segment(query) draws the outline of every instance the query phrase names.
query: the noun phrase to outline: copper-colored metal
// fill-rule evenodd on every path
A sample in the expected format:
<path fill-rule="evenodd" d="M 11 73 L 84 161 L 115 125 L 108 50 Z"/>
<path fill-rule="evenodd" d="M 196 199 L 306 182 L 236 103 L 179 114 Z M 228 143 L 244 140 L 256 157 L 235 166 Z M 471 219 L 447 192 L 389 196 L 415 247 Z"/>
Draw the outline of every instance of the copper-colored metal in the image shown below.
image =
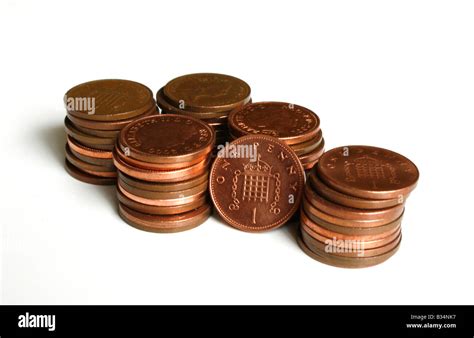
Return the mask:
<path fill-rule="evenodd" d="M 97 146 L 111 146 L 113 150 L 113 147 L 115 142 L 115 138 L 105 138 L 94 136 L 88 135 L 82 132 L 78 129 L 76 127 L 66 116 L 64 121 L 66 134 L 72 138 L 82 143 L 83 144 L 92 145 L 92 148 L 95 148 Z"/>
<path fill-rule="evenodd" d="M 117 197 L 120 203 L 121 203 L 132 209 L 143 213 L 155 215 L 172 215 L 179 214 L 191 211 L 207 203 L 207 196 L 203 195 L 201 198 L 196 200 L 191 203 L 182 205 L 172 206 L 155 206 L 143 204 L 130 199 L 124 195 L 121 191 L 117 189 Z"/>
<path fill-rule="evenodd" d="M 87 156 L 77 152 L 72 148 L 69 146 L 69 151 L 77 158 L 82 161 L 88 163 L 92 165 L 105 167 L 106 168 L 110 171 L 115 171 L 115 167 L 112 159 L 106 159 Z"/>
<path fill-rule="evenodd" d="M 343 193 L 361 198 L 372 199 L 393 199 L 408 195 L 415 187 L 419 177 L 419 173 L 417 167 L 408 158 L 389 150 L 368 146 L 348 146 L 333 149 L 325 153 L 321 158 L 317 167 L 317 171 L 320 179 L 325 183 L 334 189 Z"/>
<path fill-rule="evenodd" d="M 81 84 L 70 89 L 65 96 L 66 104 L 71 100 L 94 99 L 94 111 L 78 110 L 78 108 L 74 109 L 68 109 L 68 113 L 79 118 L 96 121 L 113 121 L 129 119 L 137 116 L 149 110 L 153 103 L 153 94 L 149 88 L 139 83 L 126 80 L 101 80 L 93 81 Z"/>
<path fill-rule="evenodd" d="M 210 205 L 204 205 L 192 211 L 176 215 L 152 215 L 139 212 L 131 209 L 119 202 L 119 213 L 124 220 L 129 224 L 139 229 L 147 231 L 165 233 L 173 233 L 191 229 L 201 224 L 209 217 L 211 210 Z"/>
<path fill-rule="evenodd" d="M 69 136 L 67 136 L 67 142 L 70 148 L 76 152 L 81 154 L 85 156 L 92 157 L 100 159 L 108 159 L 112 160 L 112 152 L 110 151 L 106 151 L 93 149 L 82 145 Z"/>
<path fill-rule="evenodd" d="M 291 145 L 304 142 L 315 137 L 320 127 L 320 121 L 317 115 L 309 109 L 293 104 L 281 102 L 256 102 L 242 107 L 233 111 L 229 116 L 229 128 L 234 136 L 241 136 L 251 134 L 264 134 L 278 138 L 287 144 Z"/>
<path fill-rule="evenodd" d="M 208 170 L 208 166 L 210 161 L 209 158 L 192 166 L 186 168 L 166 171 L 161 171 L 142 169 L 134 167 L 126 163 L 114 152 L 113 155 L 114 164 L 117 168 L 119 170 L 128 175 L 138 179 L 153 182 L 177 182 L 182 181 L 183 177 L 190 179 L 201 175 Z"/>
<path fill-rule="evenodd" d="M 168 114 L 166 115 L 155 115 L 135 120 L 124 128 L 122 130 L 119 137 L 119 141 L 122 151 L 131 157 L 141 161 L 153 163 L 166 163 L 189 162 L 210 152 L 214 145 L 215 139 L 215 134 L 212 129 L 205 123 L 199 120 L 185 116 Z"/>
<path fill-rule="evenodd" d="M 312 167 L 320 158 L 323 154 L 324 152 L 325 142 L 323 137 L 318 145 L 312 152 L 302 155 L 298 156 L 302 164 L 305 168 L 306 169 L 305 165 L 309 165 Z"/>
<path fill-rule="evenodd" d="M 310 185 L 306 185 L 305 190 L 305 195 L 308 201 L 314 206 L 323 212 L 334 216 L 349 220 L 377 220 L 382 219 L 389 223 L 398 218 L 403 213 L 404 207 L 403 203 L 392 207 L 380 209 L 359 209 L 342 206 L 329 201 L 319 196 L 316 192 L 312 190 Z"/>
<path fill-rule="evenodd" d="M 404 203 L 407 197 L 398 198 L 394 199 L 382 200 L 364 199 L 344 194 L 337 191 L 322 182 L 319 178 L 316 170 L 313 169 L 310 174 L 308 178 L 312 188 L 321 196 L 335 203 L 349 207 L 363 209 L 379 209 L 392 207 Z"/>
<path fill-rule="evenodd" d="M 210 194 L 217 211 L 226 222 L 237 229 L 253 232 L 269 230 L 276 228 L 286 223 L 297 210 L 301 199 L 304 186 L 304 172 L 297 157 L 289 146 L 275 138 L 265 135 L 248 135 L 232 142 L 227 151 L 242 149 L 240 153 L 235 152 L 233 157 L 223 157 L 224 151 L 215 161 L 210 172 Z M 249 157 L 253 154 L 253 160 Z"/>
<path fill-rule="evenodd" d="M 87 183 L 97 185 L 113 185 L 117 182 L 115 178 L 109 178 L 101 177 L 89 174 L 83 171 L 76 167 L 72 164 L 66 159 L 65 160 L 65 168 L 68 173 L 73 177 L 78 180 Z"/>
<path fill-rule="evenodd" d="M 318 148 L 323 140 L 322 135 L 322 130 L 319 130 L 315 137 L 304 142 L 291 145 L 292 150 L 299 156 L 305 155 L 313 152 L 317 148 Z"/>
<path fill-rule="evenodd" d="M 204 112 L 213 112 L 228 111 L 245 104 L 250 100 L 251 91 L 249 85 L 245 82 L 235 77 L 223 74 L 207 73 L 199 73 L 195 74 L 190 74 L 178 77 L 168 82 L 163 88 L 163 93 L 168 100 L 174 106 L 189 111 Z"/>
<path fill-rule="evenodd" d="M 65 150 L 65 155 L 67 160 L 76 167 L 87 173 L 98 176 L 105 177 L 116 177 L 117 175 L 114 167 L 113 168 L 92 164 L 86 162 L 76 157 L 71 151 L 68 145 L 66 143 Z"/>
<path fill-rule="evenodd" d="M 79 125 L 75 124 L 75 128 L 76 128 L 83 133 L 87 135 L 94 136 L 102 138 L 117 138 L 117 137 L 120 132 L 120 130 L 101 130 L 82 127 Z"/>
<path fill-rule="evenodd" d="M 328 254 L 323 251 L 311 251 L 308 247 L 299 236 L 297 240 L 299 245 L 306 254 L 312 258 L 322 263 L 338 267 L 349 268 L 361 268 L 373 266 L 381 263 L 385 261 L 395 254 L 398 250 L 400 246 L 400 242 L 395 248 L 388 252 L 384 254 L 376 256 L 370 257 L 342 257 Z"/>
<path fill-rule="evenodd" d="M 123 181 L 119 177 L 118 182 L 121 187 L 133 195 L 148 199 L 170 200 L 184 198 L 199 194 L 205 193 L 208 187 L 208 183 L 209 182 L 205 181 L 191 188 L 183 190 L 177 191 L 170 191 L 166 192 L 160 191 L 152 191 L 138 188 Z"/>
<path fill-rule="evenodd" d="M 119 180 L 125 183 L 138 189 L 150 191 L 161 192 L 177 192 L 185 190 L 190 189 L 203 183 L 208 182 L 208 173 L 206 170 L 202 175 L 183 181 L 172 183 L 162 183 L 150 182 L 136 179 L 121 172 L 118 172 Z"/>
<path fill-rule="evenodd" d="M 191 195 L 181 197 L 173 198 L 160 199 L 154 198 L 146 198 L 132 193 L 128 191 L 124 188 L 123 183 L 119 181 L 118 184 L 118 188 L 121 192 L 123 194 L 130 199 L 142 204 L 150 205 L 155 206 L 175 206 L 188 204 L 192 203 L 201 198 L 205 194 L 205 190 Z"/>

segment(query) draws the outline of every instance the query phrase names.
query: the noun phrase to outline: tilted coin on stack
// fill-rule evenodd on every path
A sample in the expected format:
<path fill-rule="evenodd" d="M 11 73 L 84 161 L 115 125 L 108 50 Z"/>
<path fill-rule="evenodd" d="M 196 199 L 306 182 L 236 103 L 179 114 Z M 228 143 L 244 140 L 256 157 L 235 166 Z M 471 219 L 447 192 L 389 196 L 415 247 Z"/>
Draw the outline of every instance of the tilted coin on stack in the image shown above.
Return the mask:
<path fill-rule="evenodd" d="M 196 73 L 177 77 L 169 82 L 157 92 L 156 98 L 158 105 L 163 113 L 167 113 L 180 114 L 197 118 L 202 120 L 212 126 L 216 134 L 216 144 L 222 144 L 229 141 L 229 134 L 227 124 L 227 119 L 230 112 L 234 109 L 244 105 L 251 101 L 251 89 L 247 83 L 237 78 L 227 75 L 211 73 Z"/>
<path fill-rule="evenodd" d="M 157 113 L 157 108 L 151 91 L 148 87 L 136 82 L 125 80 L 98 80 L 81 84 L 72 88 L 66 93 L 64 98 L 67 111 L 67 115 L 65 119 L 65 128 L 67 136 L 66 153 L 66 170 L 74 177 L 85 182 L 95 184 L 115 184 L 117 175 L 112 158 L 112 152 L 117 136 L 122 128 L 136 118 Z"/>
<path fill-rule="evenodd" d="M 207 196 L 209 167 L 211 152 L 214 146 L 215 136 L 213 129 L 204 122 L 187 116 L 171 114 L 143 117 L 134 121 L 122 129 L 113 152 L 113 161 L 118 170 L 118 181 L 117 194 L 119 202 L 119 213 L 126 222 L 139 229 L 156 232 L 176 232 L 191 229 L 203 223 L 209 215 L 211 210 Z"/>
<path fill-rule="evenodd" d="M 404 212 L 406 199 L 416 186 L 419 176 L 418 168 L 407 158 L 389 150 L 367 146 L 347 146 L 333 149 L 325 153 L 310 173 L 307 182 L 301 210 L 301 221 L 299 245 L 310 257 L 327 264 L 340 267 L 355 268 L 367 267 L 381 263 L 389 258 L 398 250 L 401 240 L 401 222 Z"/>
<path fill-rule="evenodd" d="M 219 152 L 211 168 L 209 188 L 212 200 L 216 209 L 222 218 L 230 225 L 241 230 L 251 232 L 259 232 L 273 229 L 283 225 L 292 217 L 299 208 L 304 186 L 305 176 L 303 168 L 292 148 L 276 138 L 266 135 L 247 135 L 232 142 Z"/>
<path fill-rule="evenodd" d="M 319 118 L 315 113 L 308 109 L 300 106 L 282 102 L 256 102 L 234 110 L 230 115 L 228 120 L 230 134 L 233 139 L 250 134 L 264 134 L 276 137 L 289 145 L 298 157 L 305 170 L 311 169 L 318 160 L 324 151 L 324 140 L 320 126 L 320 122 Z"/>

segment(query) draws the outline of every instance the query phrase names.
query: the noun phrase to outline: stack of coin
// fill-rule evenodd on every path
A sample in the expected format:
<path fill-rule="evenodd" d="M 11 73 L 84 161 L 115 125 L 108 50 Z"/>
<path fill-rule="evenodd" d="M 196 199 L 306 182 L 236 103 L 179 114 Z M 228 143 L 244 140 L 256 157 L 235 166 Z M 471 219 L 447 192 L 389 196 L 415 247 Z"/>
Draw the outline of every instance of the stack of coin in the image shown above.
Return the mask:
<path fill-rule="evenodd" d="M 250 134 L 264 134 L 276 137 L 283 141 L 292 148 L 298 157 L 305 170 L 311 169 L 318 161 L 324 150 L 324 141 L 320 127 L 320 122 L 319 118 L 315 113 L 308 109 L 297 105 L 281 102 L 257 102 L 242 107 L 233 111 L 229 117 L 229 131 L 233 139 Z"/>
<path fill-rule="evenodd" d="M 120 216 L 129 224 L 140 229 L 155 232 L 178 232 L 196 227 L 206 220 L 211 211 L 207 196 L 209 167 L 210 159 L 215 140 L 215 135 L 212 128 L 202 121 L 187 116 L 171 114 L 161 114 L 138 119 L 123 128 L 119 135 L 113 154 L 113 161 L 118 170 L 118 185 L 117 189 Z"/>
<path fill-rule="evenodd" d="M 173 79 L 157 92 L 156 98 L 158 105 L 163 113 L 169 113 L 185 115 L 200 119 L 211 125 L 216 134 L 216 145 L 229 141 L 229 133 L 227 125 L 228 114 L 234 109 L 244 105 L 251 101 L 251 89 L 247 83 L 237 78 L 227 75 L 211 73 L 198 73 L 186 75 Z"/>
<path fill-rule="evenodd" d="M 401 240 L 401 222 L 404 211 L 406 199 L 417 183 L 419 175 L 417 167 L 405 157 L 389 150 L 366 146 L 348 146 L 333 149 L 325 153 L 309 175 L 301 210 L 301 235 L 298 239 L 300 246 L 310 257 L 327 264 L 340 267 L 355 268 L 366 267 L 381 263 L 389 258 L 398 250 Z"/>
<path fill-rule="evenodd" d="M 98 80 L 81 84 L 72 88 L 66 93 L 64 98 L 67 111 L 67 115 L 65 119 L 65 128 L 67 136 L 66 153 L 66 169 L 70 175 L 84 182 L 95 184 L 115 184 L 117 175 L 112 158 L 112 152 L 117 136 L 122 128 L 136 118 L 157 113 L 157 108 L 151 90 L 142 84 L 126 80 Z"/>
<path fill-rule="evenodd" d="M 296 155 L 290 147 L 276 138 L 266 135 L 247 135 L 232 142 L 219 151 L 217 159 L 213 163 L 210 176 L 210 192 L 213 203 L 220 216 L 230 225 L 240 230 L 251 232 L 259 232 L 274 229 L 286 223 L 298 210 L 303 193 L 305 177 L 304 171 Z"/>

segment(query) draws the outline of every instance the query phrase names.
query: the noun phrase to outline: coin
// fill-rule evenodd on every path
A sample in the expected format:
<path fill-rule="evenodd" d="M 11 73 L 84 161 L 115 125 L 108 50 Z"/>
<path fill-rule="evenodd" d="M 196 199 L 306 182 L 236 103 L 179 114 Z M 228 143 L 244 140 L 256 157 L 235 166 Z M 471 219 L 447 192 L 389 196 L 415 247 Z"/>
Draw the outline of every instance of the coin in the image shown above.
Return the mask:
<path fill-rule="evenodd" d="M 322 131 L 320 130 L 319 130 L 315 137 L 304 142 L 291 145 L 292 150 L 299 156 L 300 156 L 311 153 L 319 146 L 320 146 L 323 141 L 322 135 Z"/>
<path fill-rule="evenodd" d="M 416 186 L 419 176 L 419 172 L 415 164 L 405 157 L 390 150 L 368 146 L 347 146 L 333 149 L 327 152 L 320 158 L 317 170 L 320 179 L 329 186 L 338 191 L 343 193 L 361 198 L 372 199 L 393 199 L 408 195 Z"/>
<path fill-rule="evenodd" d="M 312 111 L 304 107 L 288 103 L 280 102 L 257 102 L 242 107 L 233 111 L 229 116 L 229 127 L 233 136 L 241 136 L 249 134 L 263 134 L 276 137 L 290 145 L 304 142 L 315 137 L 319 131 L 320 125 L 319 117 Z"/>
<path fill-rule="evenodd" d="M 65 103 L 69 114 L 86 120 L 103 121 L 112 121 L 128 119 L 139 115 L 151 109 L 154 104 L 153 94 L 149 88 L 139 83 L 126 80 L 108 80 L 99 80 L 83 83 L 72 88 L 65 94 Z"/>
<path fill-rule="evenodd" d="M 204 156 L 212 150 L 215 140 L 215 135 L 211 127 L 199 120 L 185 116 L 170 114 L 165 115 L 158 115 L 141 118 L 134 121 L 122 129 L 119 137 L 120 149 L 131 157 L 141 161 L 153 163 L 165 163 L 188 162 L 198 157 Z"/>
<path fill-rule="evenodd" d="M 82 154 L 77 152 L 68 145 L 69 150 L 74 156 L 80 160 L 95 166 L 101 166 L 108 169 L 109 172 L 110 171 L 115 171 L 115 167 L 112 159 L 108 159 L 92 157 L 85 155 Z"/>
<path fill-rule="evenodd" d="M 352 257 L 342 257 L 328 254 L 321 250 L 315 251 L 310 250 L 301 238 L 302 237 L 298 236 L 297 241 L 299 245 L 306 254 L 312 258 L 325 264 L 326 264 L 338 267 L 349 268 L 360 268 L 373 266 L 384 262 L 396 253 L 400 246 L 400 242 L 396 247 L 390 251 L 384 254 L 372 257 L 360 257 L 356 258 Z"/>
<path fill-rule="evenodd" d="M 178 77 L 168 82 L 163 89 L 163 94 L 174 106 L 184 110 L 200 112 L 204 111 L 211 112 L 227 111 L 247 103 L 250 99 L 251 90 L 247 83 L 235 77 L 223 74 L 207 73 L 197 73 L 195 74 L 190 74 Z"/>
<path fill-rule="evenodd" d="M 206 202 L 207 196 L 203 195 L 201 198 L 196 200 L 191 203 L 182 205 L 172 206 L 155 206 L 143 204 L 135 201 L 126 197 L 119 189 L 117 192 L 117 197 L 120 203 L 121 203 L 132 209 L 143 213 L 155 215 L 172 215 L 179 214 L 191 211 L 207 203 Z"/>
<path fill-rule="evenodd" d="M 167 200 L 180 199 L 207 192 L 208 183 L 209 182 L 205 181 L 191 188 L 183 190 L 175 191 L 169 191 L 165 192 L 161 191 L 152 191 L 138 188 L 123 181 L 119 179 L 118 184 L 125 190 L 136 196 L 148 199 L 154 199 Z M 186 204 L 185 202 L 180 204 Z"/>
<path fill-rule="evenodd" d="M 178 232 L 191 229 L 200 225 L 209 217 L 211 210 L 210 205 L 204 205 L 192 211 L 176 215 L 152 215 L 139 212 L 131 209 L 119 202 L 119 214 L 127 223 L 139 229 L 147 231 L 165 233 L 169 233 Z"/>
<path fill-rule="evenodd" d="M 66 143 L 65 150 L 65 155 L 67 160 L 76 167 L 87 173 L 103 177 L 117 177 L 116 171 L 112 168 L 88 163 L 76 157 L 71 151 L 68 145 Z"/>
<path fill-rule="evenodd" d="M 363 209 L 379 209 L 392 207 L 400 204 L 405 203 L 406 197 L 391 199 L 384 200 L 380 200 L 364 199 L 344 194 L 337 191 L 322 182 L 318 177 L 317 170 L 313 169 L 310 174 L 308 179 L 310 183 L 312 188 L 320 195 L 325 198 L 335 203 L 349 207 Z"/>
<path fill-rule="evenodd" d="M 67 137 L 67 142 L 70 148 L 76 152 L 81 154 L 85 156 L 92 157 L 100 159 L 112 159 L 112 152 L 110 151 L 106 151 L 94 149 L 84 146 L 79 143 L 72 138 L 68 136 Z"/>
<path fill-rule="evenodd" d="M 120 132 L 120 130 L 104 130 L 92 129 L 84 127 L 82 127 L 78 125 L 74 125 L 78 130 L 85 134 L 92 136 L 96 136 L 102 138 L 116 138 Z"/>
<path fill-rule="evenodd" d="M 115 138 L 111 138 L 99 137 L 86 134 L 82 132 L 70 121 L 68 117 L 65 117 L 65 122 L 64 120 L 66 134 L 72 138 L 84 144 L 89 145 L 93 148 L 97 146 L 105 146 L 113 148 L 115 142 Z"/>
<path fill-rule="evenodd" d="M 323 212 L 331 215 L 349 220 L 376 220 L 380 219 L 387 220 L 388 223 L 398 218 L 402 213 L 404 209 L 404 204 L 398 204 L 392 207 L 380 209 L 359 209 L 342 206 L 331 202 L 323 198 L 311 189 L 311 185 L 306 185 L 305 190 L 305 195 L 308 201 Z"/>
<path fill-rule="evenodd" d="M 238 229 L 251 232 L 263 231 L 276 228 L 288 221 L 298 208 L 304 187 L 304 171 L 295 153 L 284 143 L 273 137 L 265 135 L 248 135 L 234 141 L 224 149 L 216 159 L 211 169 L 209 187 L 212 200 L 216 209 L 222 218 L 229 224 Z M 231 152 L 232 156 L 226 156 L 226 152 Z"/>
<path fill-rule="evenodd" d="M 73 177 L 80 181 L 91 184 L 100 185 L 113 185 L 117 182 L 115 178 L 109 178 L 101 177 L 89 174 L 81 170 L 73 165 L 66 159 L 65 160 L 65 168 L 68 173 Z"/>
<path fill-rule="evenodd" d="M 137 179 L 127 175 L 119 171 L 118 173 L 119 179 L 123 182 L 138 189 L 151 191 L 162 192 L 175 192 L 189 189 L 208 181 L 208 172 L 206 171 L 201 175 L 187 180 L 174 183 L 162 183 L 150 182 Z"/>

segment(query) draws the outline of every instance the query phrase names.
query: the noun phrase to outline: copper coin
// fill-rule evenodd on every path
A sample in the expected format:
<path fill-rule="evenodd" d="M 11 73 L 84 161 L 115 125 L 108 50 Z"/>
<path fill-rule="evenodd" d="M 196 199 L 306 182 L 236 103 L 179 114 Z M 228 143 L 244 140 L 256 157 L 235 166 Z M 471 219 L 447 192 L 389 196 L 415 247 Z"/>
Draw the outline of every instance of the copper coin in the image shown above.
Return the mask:
<path fill-rule="evenodd" d="M 322 242 L 314 238 L 308 233 L 302 229 L 301 232 L 302 239 L 309 249 L 313 251 L 322 251 L 336 256 L 353 257 L 371 257 L 380 255 L 388 252 L 395 248 L 399 244 L 402 235 L 400 233 L 397 238 L 384 246 L 375 248 L 364 248 L 363 245 L 358 242 L 330 240 L 328 241 Z"/>
<path fill-rule="evenodd" d="M 207 182 L 204 182 L 192 188 L 186 190 L 165 192 L 159 191 L 155 191 L 143 190 L 139 189 L 120 180 L 118 180 L 118 184 L 125 190 L 134 196 L 141 197 L 145 199 L 156 200 L 162 201 L 163 200 L 168 202 L 153 203 L 152 205 L 174 205 L 191 203 L 192 198 L 196 199 L 196 196 L 203 194 L 207 191 Z M 151 203 L 142 202 L 140 203 L 147 204 Z M 134 200 L 138 201 L 137 199 Z"/>
<path fill-rule="evenodd" d="M 84 162 L 88 163 L 92 165 L 108 168 L 108 171 L 115 171 L 115 167 L 112 159 L 106 159 L 87 156 L 77 152 L 72 148 L 68 145 L 70 151 L 74 156 L 75 157 Z"/>
<path fill-rule="evenodd" d="M 209 112 L 222 111 L 227 111 L 247 103 L 250 99 L 251 90 L 249 85 L 240 79 L 229 75 L 210 73 L 197 73 L 177 77 L 166 84 L 163 89 L 163 94 L 174 106 L 184 110 L 200 112 L 205 111 Z"/>
<path fill-rule="evenodd" d="M 276 228 L 286 223 L 297 210 L 301 199 L 304 187 L 304 172 L 298 159 L 289 146 L 275 138 L 265 135 L 248 135 L 232 142 L 216 159 L 212 167 L 210 175 L 210 194 L 217 211 L 226 222 L 237 229 L 253 232 L 269 230 Z"/>
<path fill-rule="evenodd" d="M 406 199 L 406 196 L 401 198 L 382 200 L 364 199 L 344 194 L 337 191 L 333 189 L 320 180 L 317 173 L 317 170 L 313 169 L 309 176 L 309 181 L 312 187 L 318 194 L 327 199 L 335 203 L 349 207 L 363 209 L 379 209 L 392 207 L 404 203 Z"/>
<path fill-rule="evenodd" d="M 317 115 L 309 109 L 300 106 L 282 102 L 257 102 L 245 106 L 239 109 L 234 110 L 229 116 L 229 126 L 234 136 L 241 136 L 249 134 L 263 134 L 276 137 L 290 145 L 300 143 L 306 141 L 315 137 L 320 127 L 320 121 Z"/>
<path fill-rule="evenodd" d="M 112 160 L 112 152 L 110 151 L 106 151 L 94 149 L 82 145 L 76 141 L 68 135 L 67 138 L 67 142 L 70 148 L 76 152 L 81 154 L 85 156 L 92 157 L 100 159 L 108 159 Z"/>
<path fill-rule="evenodd" d="M 91 136 L 95 136 L 103 138 L 117 138 L 117 137 L 120 132 L 120 130 L 99 130 L 82 127 L 76 124 L 75 123 L 75 128 L 76 128 L 83 133 Z"/>
<path fill-rule="evenodd" d="M 65 96 L 65 102 L 68 113 L 74 116 L 88 120 L 101 121 L 112 121 L 128 119 L 135 117 L 149 110 L 154 103 L 153 94 L 149 88 L 139 83 L 126 80 L 107 79 L 88 82 L 81 84 L 70 89 Z M 92 105 L 94 109 L 89 109 Z"/>
<path fill-rule="evenodd" d="M 210 152 L 214 145 L 215 139 L 215 135 L 211 127 L 199 120 L 190 117 L 178 115 L 169 114 L 167 115 L 158 115 L 137 119 L 122 129 L 119 138 L 120 146 L 123 152 L 128 153 L 130 157 L 146 162 L 157 163 L 166 163 L 187 162 L 191 161 L 197 157 L 201 157 Z"/>
<path fill-rule="evenodd" d="M 101 177 L 89 174 L 81 170 L 73 165 L 66 159 L 65 160 L 65 168 L 68 173 L 73 177 L 78 180 L 87 183 L 97 185 L 115 185 L 117 179 L 113 178 L 109 178 Z"/>
<path fill-rule="evenodd" d="M 299 235 L 297 240 L 299 245 L 306 254 L 312 258 L 322 263 L 330 265 L 337 267 L 350 268 L 361 268 L 373 266 L 384 262 L 396 253 L 400 246 L 400 242 L 396 247 L 390 251 L 384 254 L 372 257 L 360 257 L 356 258 L 352 257 L 342 257 L 328 254 L 323 251 L 313 251 L 309 249 Z"/>
<path fill-rule="evenodd" d="M 304 142 L 291 145 L 292 150 L 299 156 L 304 155 L 311 153 L 317 148 L 318 148 L 323 140 L 322 136 L 322 132 L 323 131 L 319 130 L 315 137 L 309 140 Z"/>
<path fill-rule="evenodd" d="M 189 189 L 201 184 L 208 182 L 208 172 L 206 171 L 201 175 L 194 178 L 181 181 L 174 183 L 163 183 L 149 182 L 137 179 L 127 175 L 121 172 L 118 172 L 119 179 L 123 182 L 138 189 L 150 191 L 163 192 L 175 192 Z"/>
<path fill-rule="evenodd" d="M 399 217 L 403 213 L 404 205 L 400 204 L 392 207 L 380 209 L 358 209 L 339 205 L 323 198 L 314 191 L 312 190 L 310 185 L 306 185 L 305 190 L 305 195 L 308 201 L 314 206 L 323 212 L 334 216 L 349 220 L 377 220 L 382 219 L 389 223 Z"/>
<path fill-rule="evenodd" d="M 136 168 L 126 163 L 114 152 L 113 155 L 114 164 L 117 168 L 117 169 L 130 176 L 143 180 L 153 182 L 178 182 L 183 180 L 183 177 L 190 179 L 201 175 L 208 170 L 208 166 L 211 158 L 209 158 L 192 166 L 186 168 L 173 170 L 163 171 L 152 170 Z"/>
<path fill-rule="evenodd" d="M 325 143 L 324 138 L 322 138 L 316 149 L 315 148 L 312 152 L 302 155 L 300 155 L 299 158 L 303 166 L 311 164 L 311 166 L 315 164 L 320 158 L 323 155 L 324 151 Z"/>
<path fill-rule="evenodd" d="M 154 103 L 149 110 L 142 114 L 132 118 L 123 120 L 115 121 L 108 121 L 104 122 L 98 121 L 92 121 L 84 119 L 74 116 L 70 114 L 67 114 L 68 117 L 76 126 L 85 128 L 98 130 L 103 131 L 109 130 L 114 131 L 120 130 L 135 119 L 141 117 L 158 114 L 158 110 L 157 107 Z"/>
<path fill-rule="evenodd" d="M 192 211 L 176 215 L 152 215 L 139 212 L 131 209 L 119 202 L 119 214 L 127 223 L 139 229 L 147 231 L 163 233 L 173 233 L 188 230 L 196 227 L 203 223 L 210 215 L 211 209 L 209 205 L 204 205 Z"/>
<path fill-rule="evenodd" d="M 115 142 L 115 138 L 106 138 L 94 136 L 89 135 L 82 132 L 78 129 L 76 127 L 66 116 L 64 121 L 66 134 L 84 144 L 96 146 L 111 146 L 112 150 Z"/>
<path fill-rule="evenodd" d="M 318 174 L 321 180 L 334 189 L 346 194 L 362 198 L 373 199 L 393 199 L 408 195 L 416 186 L 419 176 L 419 172 L 416 166 L 408 158 L 389 150 L 368 146 L 347 146 L 333 149 L 325 153 L 321 158 L 317 168 Z"/>
<path fill-rule="evenodd" d="M 310 213 L 304 213 L 308 218 L 315 223 L 331 231 L 343 234 L 350 235 L 375 235 L 388 232 L 400 226 L 401 222 L 403 218 L 403 213 L 399 218 L 392 222 L 385 225 L 374 227 L 365 227 L 365 228 L 341 226 L 330 223 L 323 220 Z M 305 212 L 303 208 L 300 212 Z"/>
<path fill-rule="evenodd" d="M 116 154 L 125 162 L 135 167 L 143 169 L 156 170 L 165 170 L 182 169 L 196 164 L 205 160 L 209 155 L 211 149 L 209 149 L 209 152 L 188 162 L 164 163 L 159 163 L 161 164 L 140 161 L 126 155 L 122 150 L 120 146 L 116 145 L 115 150 Z"/>
<path fill-rule="evenodd" d="M 157 103 L 161 110 L 161 114 L 176 114 L 188 116 L 208 121 L 219 121 L 225 118 L 226 120 L 228 116 L 231 111 L 214 112 L 199 112 L 189 111 L 177 108 L 167 101 L 163 93 L 163 89 L 161 89 L 157 92 L 156 99 Z"/>
<path fill-rule="evenodd" d="M 313 232 L 325 237 L 330 238 L 335 237 L 339 239 L 358 240 L 365 241 L 365 242 L 386 240 L 401 230 L 400 224 L 398 227 L 394 228 L 382 233 L 377 234 L 363 235 L 348 235 L 335 232 L 325 228 L 317 224 L 307 217 L 304 212 L 300 214 L 301 225 L 309 228 Z"/>
<path fill-rule="evenodd" d="M 328 222 L 334 224 L 341 226 L 362 228 L 382 226 L 392 222 L 393 220 L 380 219 L 370 220 L 349 220 L 331 215 L 324 212 L 319 209 L 313 205 L 305 198 L 303 200 L 303 207 L 305 211 L 309 214 L 315 215 L 315 216 Z"/>
<path fill-rule="evenodd" d="M 88 163 L 76 157 L 71 151 L 68 145 L 66 143 L 65 150 L 65 155 L 67 160 L 76 167 L 80 168 L 83 171 L 90 174 L 103 177 L 116 177 L 117 175 L 115 169 L 116 168 L 112 168 Z"/>
<path fill-rule="evenodd" d="M 121 203 L 132 209 L 143 213 L 155 215 L 172 215 L 179 214 L 194 210 L 207 203 L 207 196 L 205 195 L 189 204 L 174 206 L 155 206 L 143 204 L 130 199 L 124 195 L 121 191 L 117 190 L 117 197 L 120 202 Z"/>

